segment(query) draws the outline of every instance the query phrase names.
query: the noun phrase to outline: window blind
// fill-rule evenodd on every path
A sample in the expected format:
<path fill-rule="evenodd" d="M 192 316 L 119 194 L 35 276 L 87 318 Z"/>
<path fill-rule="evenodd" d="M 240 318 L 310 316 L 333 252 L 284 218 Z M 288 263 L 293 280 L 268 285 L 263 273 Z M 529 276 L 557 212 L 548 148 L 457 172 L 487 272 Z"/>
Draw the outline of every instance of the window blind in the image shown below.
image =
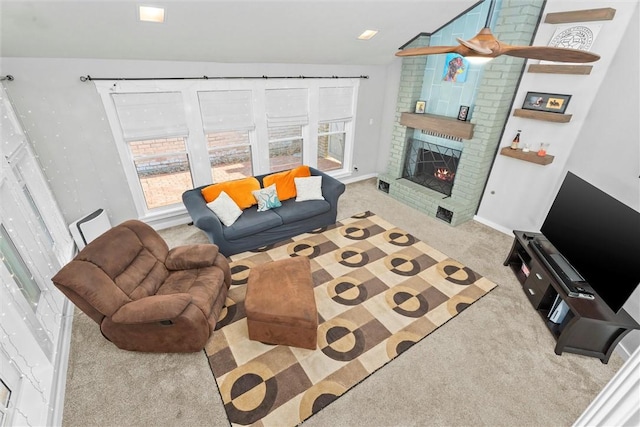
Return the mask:
<path fill-rule="evenodd" d="M 136 93 L 116 94 L 112 95 L 122 130 L 124 139 L 128 142 L 132 141 L 159 138 L 167 138 L 183 136 L 188 136 L 188 128 L 181 93 L 177 92 L 155 92 L 153 93 Z"/>
<path fill-rule="evenodd" d="M 252 92 L 248 90 L 236 90 L 234 91 L 208 91 L 198 92 L 199 102 L 205 133 L 219 132 L 233 130 L 251 130 L 255 128 L 252 107 Z"/>
<path fill-rule="evenodd" d="M 319 121 L 322 122 L 342 120 L 347 120 L 352 118 L 353 114 L 353 87 L 324 87 L 319 89 Z"/>
<path fill-rule="evenodd" d="M 266 91 L 266 112 L 268 126 L 308 125 L 308 92 L 306 88 L 295 89 L 270 89 Z"/>

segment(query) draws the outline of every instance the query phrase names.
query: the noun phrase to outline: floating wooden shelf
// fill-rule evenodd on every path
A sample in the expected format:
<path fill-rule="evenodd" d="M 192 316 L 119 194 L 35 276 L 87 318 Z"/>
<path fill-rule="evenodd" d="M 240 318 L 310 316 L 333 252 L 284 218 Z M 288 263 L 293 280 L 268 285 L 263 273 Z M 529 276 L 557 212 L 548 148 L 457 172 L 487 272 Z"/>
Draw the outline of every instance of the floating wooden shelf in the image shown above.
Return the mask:
<path fill-rule="evenodd" d="M 576 65 L 554 64 L 530 64 L 528 67 L 528 73 L 538 73 L 561 74 L 570 74 L 587 75 L 591 73 L 593 66 L 591 65 Z"/>
<path fill-rule="evenodd" d="M 522 149 L 512 149 L 509 147 L 505 147 L 501 149 L 500 154 L 506 156 L 529 162 L 535 163 L 541 165 L 547 165 L 553 162 L 554 158 L 552 155 L 538 156 L 536 151 L 523 152 Z"/>
<path fill-rule="evenodd" d="M 613 20 L 617 9 L 609 8 L 600 8 L 598 9 L 593 9 L 572 11 L 551 13 L 547 14 L 545 18 L 545 23 L 555 24 L 577 22 L 596 21 Z"/>
<path fill-rule="evenodd" d="M 570 121 L 573 115 L 567 114 L 563 114 L 547 112 L 531 110 L 519 109 L 514 109 L 513 116 L 545 121 L 560 123 L 566 123 Z"/>
<path fill-rule="evenodd" d="M 461 121 L 454 118 L 429 114 L 403 113 L 401 115 L 400 124 L 411 128 L 425 130 L 438 134 L 464 139 L 471 139 L 473 136 L 474 125 L 466 121 Z"/>

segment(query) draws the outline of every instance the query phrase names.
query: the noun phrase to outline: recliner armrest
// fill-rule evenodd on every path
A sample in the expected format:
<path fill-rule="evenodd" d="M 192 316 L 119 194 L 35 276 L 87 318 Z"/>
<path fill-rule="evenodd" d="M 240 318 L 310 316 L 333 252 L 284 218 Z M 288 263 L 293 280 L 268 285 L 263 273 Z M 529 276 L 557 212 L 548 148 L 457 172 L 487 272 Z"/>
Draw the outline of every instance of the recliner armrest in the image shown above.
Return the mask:
<path fill-rule="evenodd" d="M 183 270 L 208 267 L 213 266 L 218 255 L 219 251 L 217 246 L 213 244 L 193 244 L 176 247 L 170 250 L 169 251 L 165 263 L 166 268 L 170 270 Z"/>
<path fill-rule="evenodd" d="M 116 323 L 129 324 L 151 323 L 174 319 L 179 316 L 192 301 L 192 296 L 187 293 L 179 293 L 167 295 L 156 295 L 129 302 L 121 307 L 111 316 L 111 320 Z"/>

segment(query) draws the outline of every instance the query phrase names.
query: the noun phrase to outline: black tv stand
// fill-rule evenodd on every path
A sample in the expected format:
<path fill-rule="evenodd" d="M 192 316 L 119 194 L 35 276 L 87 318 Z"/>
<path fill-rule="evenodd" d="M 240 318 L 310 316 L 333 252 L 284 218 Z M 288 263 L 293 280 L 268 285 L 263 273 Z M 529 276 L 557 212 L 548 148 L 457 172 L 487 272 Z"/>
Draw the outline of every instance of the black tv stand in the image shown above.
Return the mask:
<path fill-rule="evenodd" d="M 522 231 L 514 231 L 515 237 L 511 250 L 504 263 L 513 270 L 530 302 L 545 322 L 556 341 L 555 353 L 561 355 L 564 351 L 599 358 L 602 363 L 607 363 L 613 351 L 622 338 L 633 329 L 640 329 L 640 325 L 622 309 L 616 314 L 584 280 L 577 271 L 568 269 L 553 246 L 545 243 L 546 239 L 542 234 Z M 577 293 L 591 294 L 592 298 L 573 294 Z"/>
<path fill-rule="evenodd" d="M 543 235 L 539 234 L 533 237 L 528 232 L 525 236 L 529 241 L 529 245 L 538 256 L 538 257 L 549 270 L 570 297 L 590 299 L 595 299 L 595 293 L 589 284 L 571 264 L 566 259 Z"/>

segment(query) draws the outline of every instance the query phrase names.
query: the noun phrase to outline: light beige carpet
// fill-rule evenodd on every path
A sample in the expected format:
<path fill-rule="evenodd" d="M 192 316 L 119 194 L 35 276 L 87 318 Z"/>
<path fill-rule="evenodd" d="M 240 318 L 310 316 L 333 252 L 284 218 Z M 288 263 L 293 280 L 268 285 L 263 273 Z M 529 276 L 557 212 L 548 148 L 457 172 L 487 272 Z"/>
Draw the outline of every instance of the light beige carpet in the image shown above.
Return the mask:
<path fill-rule="evenodd" d="M 416 211 L 376 189 L 375 179 L 349 184 L 339 203 L 338 219 L 343 219 L 362 211 L 371 210 L 384 219 L 500 285 L 444 327 L 435 331 L 306 421 L 304 427 L 327 426 L 570 426 L 624 362 L 615 352 L 607 366 L 596 359 L 572 354 L 554 355 L 555 340 L 531 305 L 511 270 L 502 265 L 514 238 L 473 221 L 454 227 Z M 96 324 L 76 309 L 67 378 L 63 426 L 225 426 L 228 421 L 219 393 L 212 385 L 210 366 L 202 352 L 191 354 L 143 354 L 121 351 L 103 338 Z M 207 241 L 204 233 L 193 227 L 183 225 L 160 232 L 171 246 Z"/>
<path fill-rule="evenodd" d="M 231 257 L 232 284 L 220 322 L 205 349 L 231 425 L 294 426 L 321 410 L 354 386 L 452 319 L 495 287 L 494 283 L 369 211 L 350 217 L 331 226 L 285 240 L 260 251 L 249 251 Z M 319 321 L 317 333 L 318 349 L 312 350 L 260 343 L 249 339 L 244 304 L 250 270 L 258 265 L 298 256 L 309 257 Z M 281 295 L 283 306 L 297 303 Z"/>

